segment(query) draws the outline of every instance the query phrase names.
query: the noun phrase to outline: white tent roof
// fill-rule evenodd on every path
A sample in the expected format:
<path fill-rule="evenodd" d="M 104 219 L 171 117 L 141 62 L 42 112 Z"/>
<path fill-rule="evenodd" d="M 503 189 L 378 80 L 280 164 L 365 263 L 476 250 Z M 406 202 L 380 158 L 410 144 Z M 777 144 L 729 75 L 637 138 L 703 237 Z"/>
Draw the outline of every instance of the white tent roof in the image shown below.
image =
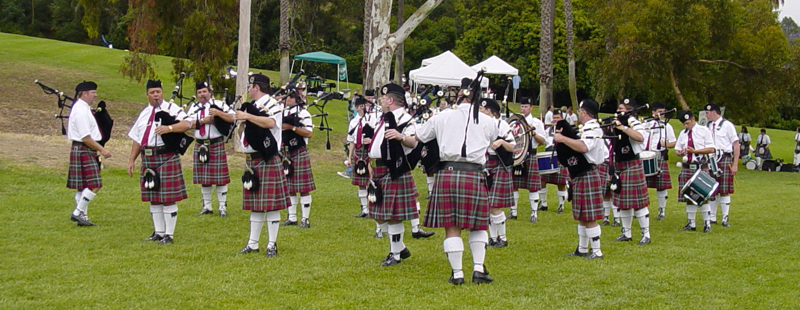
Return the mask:
<path fill-rule="evenodd" d="M 449 51 L 447 51 L 439 55 L 423 60 L 423 65 L 420 69 L 411 70 L 409 76 L 412 81 L 419 84 L 429 84 L 443 86 L 460 86 L 462 78 L 466 77 L 471 79 L 475 77 L 476 73 L 465 63 L 459 59 L 456 55 Z M 481 81 L 481 87 L 485 88 L 489 86 L 489 79 L 485 77 Z"/>
<path fill-rule="evenodd" d="M 482 68 L 482 67 L 486 67 L 487 70 L 486 73 L 491 74 L 517 75 L 519 74 L 519 70 L 515 68 L 500 58 L 495 55 L 493 55 L 482 62 L 472 66 L 471 68 L 476 72 Z"/>

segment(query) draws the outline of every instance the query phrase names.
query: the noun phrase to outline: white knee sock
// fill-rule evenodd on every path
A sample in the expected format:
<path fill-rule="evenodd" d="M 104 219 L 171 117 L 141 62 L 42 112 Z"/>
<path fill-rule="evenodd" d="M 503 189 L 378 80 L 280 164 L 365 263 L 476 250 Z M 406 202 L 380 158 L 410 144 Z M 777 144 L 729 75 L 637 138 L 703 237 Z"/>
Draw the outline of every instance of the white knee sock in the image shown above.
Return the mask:
<path fill-rule="evenodd" d="M 687 217 L 691 228 L 692 227 L 696 227 L 695 219 L 696 219 L 697 206 L 695 205 L 688 204 L 686 205 L 686 209 Z"/>
<path fill-rule="evenodd" d="M 626 237 L 631 238 L 632 219 L 633 217 L 634 210 L 632 209 L 626 209 L 624 210 L 619 210 L 620 218 L 621 216 L 622 227 L 622 231 L 625 236 Z"/>
<path fill-rule="evenodd" d="M 463 278 L 464 276 L 462 269 L 462 259 L 464 248 L 463 242 L 460 237 L 451 237 L 444 239 L 443 246 L 444 251 L 447 256 L 452 269 L 454 278 Z"/>
<path fill-rule="evenodd" d="M 713 221 L 717 221 L 716 215 L 717 211 L 718 202 L 720 202 L 720 200 L 718 196 L 714 196 L 716 197 L 711 197 L 715 199 L 710 201 L 706 204 L 710 206 L 709 207 L 710 216 L 709 220 Z"/>
<path fill-rule="evenodd" d="M 611 201 L 606 201 L 604 200 L 602 204 L 603 204 L 604 213 L 604 217 L 608 219 L 611 214 L 612 205 Z"/>
<path fill-rule="evenodd" d="M 382 224 L 377 222 L 376 220 L 375 224 L 376 222 L 376 233 L 383 233 L 382 226 Z"/>
<path fill-rule="evenodd" d="M 154 227 L 154 232 L 159 236 L 164 236 L 166 228 L 165 227 L 164 210 L 164 206 L 160 204 L 150 204 L 150 210 L 153 221 Z"/>
<path fill-rule="evenodd" d="M 657 191 L 657 199 L 659 207 L 659 209 L 665 210 L 668 194 L 666 190 L 661 190 L 663 191 Z"/>
<path fill-rule="evenodd" d="M 497 240 L 506 240 L 506 230 L 505 223 L 506 217 L 504 212 L 496 215 L 492 214 L 491 217 L 490 228 L 493 232 L 492 235 L 493 238 L 497 237 Z"/>
<path fill-rule="evenodd" d="M 411 227 L 412 229 L 412 233 L 415 233 L 419 231 L 420 227 L 420 222 L 419 218 L 415 218 L 410 220 Z M 416 205 L 417 209 L 417 213 L 419 213 L 420 208 L 420 204 L 417 200 Z"/>
<path fill-rule="evenodd" d="M 405 247 L 403 240 L 404 230 L 404 226 L 402 222 L 397 224 L 388 224 L 388 230 L 390 245 L 390 251 L 393 255 L 396 260 L 400 260 L 400 253 Z"/>
<path fill-rule="evenodd" d="M 178 213 L 178 207 L 176 203 L 171 205 L 165 205 L 163 208 L 163 214 L 165 222 L 165 234 L 168 236 L 173 236 L 176 225 Z"/>
<path fill-rule="evenodd" d="M 227 202 L 227 193 L 228 189 L 227 185 L 218 185 L 216 188 L 216 192 L 219 204 L 219 209 L 220 211 L 224 211 L 226 210 Z"/>
<path fill-rule="evenodd" d="M 488 237 L 486 231 L 480 230 L 474 230 L 470 231 L 469 238 L 469 242 L 472 254 L 473 260 L 473 270 L 483 273 L 484 271 L 483 265 L 485 259 L 486 249 L 488 242 Z"/>
<path fill-rule="evenodd" d="M 520 196 L 518 191 L 514 191 L 513 194 L 513 204 L 510 208 L 510 215 L 512 216 L 516 216 L 517 214 L 517 209 L 519 198 Z"/>
<path fill-rule="evenodd" d="M 615 219 L 617 219 L 621 217 L 620 213 L 620 209 L 617 207 L 613 205 L 613 201 L 611 201 L 611 208 Z"/>
<path fill-rule="evenodd" d="M 368 206 L 367 191 L 366 189 L 363 190 L 361 189 L 358 190 L 358 195 L 360 202 L 361 208 L 361 212 L 367 214 L 369 214 Z"/>
<path fill-rule="evenodd" d="M 82 196 L 82 190 L 77 190 L 74 195 L 74 197 L 75 203 L 77 207 L 78 202 L 79 203 Z M 79 214 L 74 214 L 77 215 Z"/>
<path fill-rule="evenodd" d="M 269 211 L 265 213 L 265 218 L 267 222 L 269 243 L 268 242 L 268 247 L 274 246 L 276 243 L 278 235 L 280 224 L 281 214 L 280 216 L 280 211 Z"/>
<path fill-rule="evenodd" d="M 577 226 L 577 230 L 579 238 L 578 252 L 581 253 L 588 253 L 589 242 L 589 238 L 586 232 L 586 227 L 579 224 Z"/>
<path fill-rule="evenodd" d="M 637 210 L 634 211 L 634 216 L 637 218 L 643 237 L 650 238 L 649 225 L 649 209 L 646 207 L 641 209 Z"/>
<path fill-rule="evenodd" d="M 433 191 L 433 187 L 435 180 L 435 176 L 426 176 L 426 180 L 428 192 L 428 195 L 432 195 Z"/>
<path fill-rule="evenodd" d="M 540 199 L 539 194 L 538 192 L 529 192 L 529 200 L 531 207 L 532 215 L 536 215 L 537 214 L 539 199 Z"/>
<path fill-rule="evenodd" d="M 289 206 L 287 210 L 288 214 L 287 219 L 291 221 L 297 221 L 296 211 L 297 209 L 298 200 L 297 196 L 293 195 L 289 197 L 291 205 Z"/>
<path fill-rule="evenodd" d="M 89 189 L 85 188 L 82 192 L 79 202 L 77 205 L 77 209 L 84 213 L 84 214 L 88 214 L 88 205 L 91 200 L 97 195 Z"/>
<path fill-rule="evenodd" d="M 568 194 L 568 193 L 566 190 L 562 191 L 558 190 L 557 193 L 559 204 L 559 206 L 563 206 L 565 201 L 566 201 Z"/>
<path fill-rule="evenodd" d="M 310 194 L 307 196 L 301 196 L 300 198 L 300 202 L 302 205 L 302 218 L 306 218 L 305 219 L 309 218 L 312 200 L 312 196 Z"/>
<path fill-rule="evenodd" d="M 259 249 L 259 242 L 260 236 L 264 223 L 266 220 L 266 212 L 251 212 L 250 215 L 251 228 L 250 229 L 250 236 L 248 242 L 248 246 L 252 249 Z"/>
<path fill-rule="evenodd" d="M 707 225 L 710 220 L 710 208 L 709 204 L 705 204 L 701 206 L 700 206 L 698 211 L 700 212 L 704 222 L 704 226 L 706 223 Z"/>
<path fill-rule="evenodd" d="M 596 253 L 596 255 L 601 256 L 602 256 L 600 245 L 601 228 L 598 226 L 597 226 L 590 228 L 586 228 L 586 234 L 590 241 L 592 253 Z"/>
<path fill-rule="evenodd" d="M 201 186 L 201 194 L 202 198 L 203 210 L 212 210 L 212 197 L 213 187 L 211 186 Z"/>
<path fill-rule="evenodd" d="M 729 210 L 731 201 L 731 197 L 729 196 L 721 196 L 719 202 L 720 200 L 720 206 L 723 217 L 724 220 L 729 214 Z"/>
<path fill-rule="evenodd" d="M 548 188 L 544 187 L 542 189 L 538 191 L 538 197 L 541 203 L 542 208 L 547 206 L 547 189 Z"/>

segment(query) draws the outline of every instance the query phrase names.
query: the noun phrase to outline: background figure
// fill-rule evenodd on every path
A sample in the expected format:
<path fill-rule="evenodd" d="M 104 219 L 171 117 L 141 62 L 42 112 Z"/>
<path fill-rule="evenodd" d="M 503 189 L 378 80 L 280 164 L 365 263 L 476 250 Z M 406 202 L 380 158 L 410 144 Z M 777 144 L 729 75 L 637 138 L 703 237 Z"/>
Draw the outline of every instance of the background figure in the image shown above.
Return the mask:
<path fill-rule="evenodd" d="M 766 133 L 766 131 L 763 127 L 760 131 L 760 135 L 757 137 L 755 154 L 757 162 L 757 166 L 760 167 L 763 162 L 763 160 L 767 160 L 772 158 L 772 156 L 769 147 L 771 143 L 770 137 Z"/>
<path fill-rule="evenodd" d="M 794 155 L 793 164 L 796 166 L 800 166 L 800 127 L 798 127 L 796 132 L 795 138 L 796 146 L 794 151 Z"/>
<path fill-rule="evenodd" d="M 739 133 L 740 151 L 740 159 L 745 157 L 749 155 L 751 142 L 751 138 L 750 134 L 749 134 L 746 126 L 742 126 L 741 128 L 741 132 Z M 798 128 L 798 132 L 800 132 L 800 128 Z"/>

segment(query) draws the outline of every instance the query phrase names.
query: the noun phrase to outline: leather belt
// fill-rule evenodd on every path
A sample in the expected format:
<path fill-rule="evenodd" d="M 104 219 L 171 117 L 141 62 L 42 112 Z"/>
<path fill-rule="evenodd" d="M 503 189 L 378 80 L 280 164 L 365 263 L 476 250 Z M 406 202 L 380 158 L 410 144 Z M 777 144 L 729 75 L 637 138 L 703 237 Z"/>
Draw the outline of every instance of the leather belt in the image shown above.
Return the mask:
<path fill-rule="evenodd" d="M 615 157 L 615 162 L 626 162 L 640 159 L 639 155 L 637 154 L 635 155 L 633 155 L 635 156 L 629 159 L 623 160 L 617 160 Z"/>
<path fill-rule="evenodd" d="M 170 149 L 169 149 L 165 146 L 160 146 L 158 147 L 146 147 L 142 148 L 142 151 L 141 151 L 144 156 L 151 156 L 167 154 L 174 153 L 174 150 Z"/>
<path fill-rule="evenodd" d="M 224 141 L 224 137 L 216 137 L 218 138 L 210 139 L 197 139 L 196 142 L 198 144 L 209 145 L 218 143 Z"/>
<path fill-rule="evenodd" d="M 468 172 L 479 172 L 483 171 L 483 165 L 474 163 L 460 162 L 455 162 L 449 161 L 451 162 L 441 162 L 439 165 L 439 170 L 452 170 Z"/>

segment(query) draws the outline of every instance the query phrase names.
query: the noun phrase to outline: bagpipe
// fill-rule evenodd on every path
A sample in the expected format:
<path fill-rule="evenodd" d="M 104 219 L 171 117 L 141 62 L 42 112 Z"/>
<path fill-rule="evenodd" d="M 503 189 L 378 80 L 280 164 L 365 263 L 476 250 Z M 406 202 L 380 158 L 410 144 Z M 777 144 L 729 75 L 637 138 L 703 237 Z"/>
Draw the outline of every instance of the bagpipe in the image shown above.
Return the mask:
<path fill-rule="evenodd" d="M 58 114 L 55 114 L 55 118 L 61 119 L 61 129 L 62 135 L 66 135 L 65 119 L 69 119 L 69 115 L 64 115 L 65 108 L 72 108 L 72 106 L 77 100 L 56 89 L 50 87 L 42 83 L 37 79 L 33 82 L 40 86 L 44 93 L 49 95 L 52 94 L 56 95 L 57 99 L 57 107 L 60 109 Z M 97 123 L 100 132 L 102 137 L 98 143 L 103 147 L 110 140 L 112 128 L 113 128 L 114 122 L 106 108 L 106 104 L 104 101 L 100 101 L 95 109 L 91 109 Z M 71 104 L 67 103 L 67 101 L 73 102 Z"/>
<path fill-rule="evenodd" d="M 649 108 L 650 104 L 644 104 L 633 109 L 626 111 L 621 112 L 617 112 L 611 115 L 598 120 L 601 125 L 600 127 L 603 128 L 615 127 L 619 123 L 626 126 L 633 126 L 633 124 L 629 124 L 629 120 L 631 116 L 634 116 L 641 110 Z"/>
<path fill-rule="evenodd" d="M 245 135 L 245 141 L 254 149 L 260 153 L 265 161 L 269 160 L 278 153 L 278 148 L 277 141 L 270 130 L 266 128 L 263 128 L 249 121 L 245 121 L 244 133 Z M 267 106 L 262 110 L 257 107 L 255 101 L 243 102 L 239 108 L 239 111 L 243 111 L 256 116 L 268 117 L 275 114 L 269 114 L 270 108 L 277 104 L 277 101 L 272 101 L 273 103 Z"/>
<path fill-rule="evenodd" d="M 184 133 L 176 133 L 172 132 L 163 134 L 161 136 L 166 148 L 182 155 L 184 154 L 194 140 L 194 138 L 189 136 Z M 169 101 L 169 106 L 167 110 L 161 110 L 155 113 L 154 120 L 156 122 L 163 126 L 167 126 L 179 123 L 184 119 L 178 119 L 177 115 L 170 114 L 170 108 L 174 103 L 175 98 L 179 96 L 180 86 L 186 74 L 182 72 L 172 93 L 172 95 Z"/>

